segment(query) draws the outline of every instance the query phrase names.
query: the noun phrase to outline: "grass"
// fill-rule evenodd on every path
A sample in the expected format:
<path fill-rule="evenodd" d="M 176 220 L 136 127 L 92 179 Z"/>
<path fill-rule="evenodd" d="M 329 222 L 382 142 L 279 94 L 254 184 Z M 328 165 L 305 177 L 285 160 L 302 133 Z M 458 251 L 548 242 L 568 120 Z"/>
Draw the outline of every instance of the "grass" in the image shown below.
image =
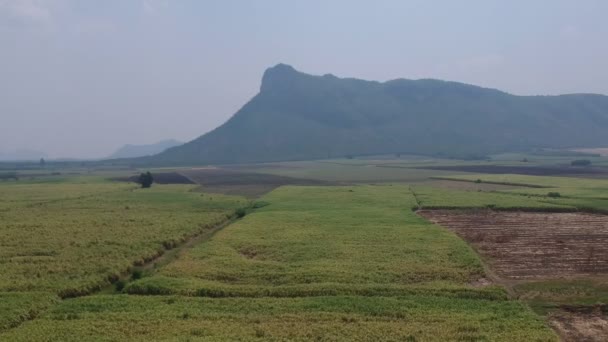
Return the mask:
<path fill-rule="evenodd" d="M 469 174 L 465 175 L 455 175 L 446 178 L 457 180 L 462 180 L 475 181 L 479 179 L 483 182 L 490 182 L 527 185 L 540 186 L 551 188 L 571 188 L 575 189 L 600 187 L 601 188 L 608 189 L 608 180 L 587 178 L 564 177 L 542 176 L 521 175 L 511 174 Z M 538 190 L 542 192 L 547 190 Z"/>
<path fill-rule="evenodd" d="M 80 341 L 204 340 L 209 341 L 244 340 L 273 341 L 285 340 L 300 341 L 320 340 L 329 341 L 341 340 L 358 341 L 382 340 L 407 341 L 449 340 L 470 341 L 486 340 L 497 341 L 557 341 L 555 334 L 536 316 L 520 303 L 511 301 L 493 301 L 421 296 L 399 297 L 352 297 L 348 296 L 293 298 L 226 298 L 218 299 L 165 296 L 115 296 L 94 296 L 67 300 L 49 310 L 39 319 L 26 323 L 0 336 L 1 340 L 20 341 L 41 341 L 45 340 Z"/>
<path fill-rule="evenodd" d="M 514 286 L 515 293 L 523 300 L 527 301 L 533 309 L 540 314 L 545 314 L 561 306 L 582 306 L 605 305 L 608 301 L 608 281 L 600 279 L 557 279 L 553 280 L 538 281 L 522 283 Z"/>
<path fill-rule="evenodd" d="M 24 293 L 22 292 L 0 292 L 0 332 L 16 326 L 27 320 L 33 319 L 46 309 L 58 301 L 57 297 L 49 293 L 31 292 Z"/>
<path fill-rule="evenodd" d="M 0 291 L 47 291 L 64 297 L 90 293 L 109 283 L 134 265 L 145 262 L 190 236 L 225 221 L 239 207 L 245 205 L 245 201 L 236 197 L 202 194 L 190 191 L 193 186 L 157 185 L 150 189 L 136 189 L 133 185 L 101 182 L 93 178 L 87 183 L 45 183 L 41 184 L 15 183 L 0 185 L 0 284 Z"/>
<path fill-rule="evenodd" d="M 176 261 L 160 270 L 157 275 L 129 284 L 126 289 L 129 293 L 174 293 L 209 296 L 293 296 L 335 294 L 387 295 L 404 291 L 457 292 L 456 288 L 465 293 L 471 289 L 463 288 L 468 282 L 484 275 L 480 260 L 466 243 L 448 231 L 433 225 L 413 213 L 410 208 L 415 205 L 415 200 L 408 188 L 403 186 L 307 187 L 288 186 L 274 191 L 262 199 L 269 204 L 215 235 L 211 240 L 195 247 Z"/>
<path fill-rule="evenodd" d="M 394 340 L 417 341 L 429 340 L 556 341 L 557 337 L 524 303 L 508 299 L 506 291 L 500 286 L 478 287 L 472 283 L 485 275 L 481 261 L 474 251 L 454 234 L 419 217 L 411 210 L 419 205 L 488 206 L 513 209 L 523 205 L 550 210 L 574 210 L 569 198 L 548 199 L 512 193 L 453 191 L 418 185 L 284 186 L 266 195 L 248 210 L 236 212 L 249 203 L 244 198 L 196 192 L 191 185 L 155 185 L 149 190 L 136 189 L 132 184 L 107 182 L 101 176 L 81 176 L 0 183 L 0 340 L 16 341 L 213 340 Z M 444 174 L 415 169 L 379 168 L 362 163 L 316 165 L 309 171 L 316 179 L 338 179 L 341 173 L 350 181 L 364 181 L 375 176 L 383 182 L 395 179 L 420 183 L 430 175 Z M 237 215 L 244 217 L 199 243 L 191 245 L 157 267 L 133 273 L 120 295 L 110 289 L 100 294 L 71 298 L 96 291 L 122 274 L 196 234 L 210 231 L 210 227 Z"/>
<path fill-rule="evenodd" d="M 440 188 L 425 186 L 411 186 L 418 200 L 418 204 L 425 209 L 464 209 L 487 208 L 502 210 L 565 211 L 575 211 L 576 207 L 560 199 L 553 199 L 549 200 L 541 197 L 525 196 L 517 194 L 502 192 L 487 192 L 475 191 L 449 190 Z"/>
<path fill-rule="evenodd" d="M 338 160 L 334 161 L 312 161 L 260 164 L 247 167 L 243 165 L 242 170 L 299 178 L 319 180 L 333 182 L 364 183 L 401 182 L 409 182 L 407 183 L 427 181 L 429 176 L 441 176 L 454 175 L 455 171 L 449 171 L 427 170 L 411 168 L 400 168 L 382 167 L 382 165 L 391 165 L 394 163 L 390 161 L 356 160 Z"/>
<path fill-rule="evenodd" d="M 515 195 L 510 197 L 501 197 L 505 199 L 510 198 L 514 201 L 522 202 L 522 207 L 528 206 L 532 208 L 551 206 L 564 206 L 584 211 L 608 212 L 608 180 L 602 179 L 593 179 L 566 177 L 547 177 L 520 175 L 493 175 L 475 174 L 463 176 L 452 176 L 447 178 L 457 180 L 490 182 L 506 184 L 515 184 L 539 186 L 544 188 L 537 188 L 523 187 L 515 189 L 505 189 L 497 190 L 494 195 L 482 194 L 471 195 L 462 203 L 468 203 L 474 206 L 479 206 L 488 201 L 490 196 Z M 455 192 L 449 196 L 450 200 L 454 199 L 458 196 Z M 558 198 L 550 196 L 551 193 L 560 193 Z"/>

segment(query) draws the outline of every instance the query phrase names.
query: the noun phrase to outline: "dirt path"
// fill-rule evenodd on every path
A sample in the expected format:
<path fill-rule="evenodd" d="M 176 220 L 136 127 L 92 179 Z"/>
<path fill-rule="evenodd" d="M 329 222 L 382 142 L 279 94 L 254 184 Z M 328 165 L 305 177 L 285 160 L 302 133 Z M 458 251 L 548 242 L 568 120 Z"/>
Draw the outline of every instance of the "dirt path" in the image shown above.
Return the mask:
<path fill-rule="evenodd" d="M 138 274 L 136 278 L 143 276 L 148 276 L 152 274 L 158 269 L 177 259 L 189 249 L 196 245 L 212 238 L 218 232 L 224 228 L 241 219 L 235 215 L 230 218 L 209 229 L 206 229 L 195 234 L 188 238 L 180 244 L 169 249 L 164 249 L 162 253 L 140 265 L 134 266 L 132 270 L 124 273 L 112 283 L 96 292 L 87 295 L 104 294 L 117 294 L 121 292 L 117 288 L 117 283 L 125 284 L 130 281 L 134 280 L 134 274 Z"/>

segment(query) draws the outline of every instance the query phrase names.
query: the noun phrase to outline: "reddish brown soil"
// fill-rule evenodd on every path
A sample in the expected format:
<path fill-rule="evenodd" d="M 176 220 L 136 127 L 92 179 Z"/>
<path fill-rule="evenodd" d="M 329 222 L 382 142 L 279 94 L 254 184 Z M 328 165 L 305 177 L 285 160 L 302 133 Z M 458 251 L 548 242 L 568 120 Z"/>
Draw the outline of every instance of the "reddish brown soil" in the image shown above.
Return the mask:
<path fill-rule="evenodd" d="M 549 317 L 550 324 L 561 337 L 565 341 L 576 341 L 593 342 L 606 341 L 608 338 L 608 318 L 604 308 L 600 307 L 592 307 L 584 310 L 575 310 L 563 309 L 556 312 Z"/>
<path fill-rule="evenodd" d="M 584 213 L 540 213 L 518 212 L 497 212 L 488 210 L 470 211 L 438 210 L 421 210 L 420 215 L 453 231 L 471 244 L 487 260 L 496 275 L 506 280 L 531 280 L 548 278 L 575 277 L 582 277 L 608 274 L 608 216 Z"/>

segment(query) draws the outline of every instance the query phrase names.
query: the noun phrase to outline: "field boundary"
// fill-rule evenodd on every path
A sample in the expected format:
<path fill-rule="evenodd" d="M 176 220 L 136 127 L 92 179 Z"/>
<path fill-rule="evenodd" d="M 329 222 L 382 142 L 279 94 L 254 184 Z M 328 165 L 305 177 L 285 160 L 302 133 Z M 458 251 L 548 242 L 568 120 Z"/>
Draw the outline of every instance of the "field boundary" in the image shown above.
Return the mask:
<path fill-rule="evenodd" d="M 500 185 L 514 186 L 532 188 L 551 188 L 553 187 L 534 184 L 525 183 L 509 182 L 489 181 L 478 179 L 480 180 L 472 180 L 452 177 L 430 176 L 429 179 L 439 180 L 443 180 L 461 182 L 476 183 L 480 183 Z"/>
<path fill-rule="evenodd" d="M 185 238 L 178 244 L 169 244 L 163 243 L 162 248 L 157 255 L 143 261 L 143 263 L 134 262 L 132 267 L 125 271 L 115 278 L 111 279 L 109 285 L 100 288 L 96 291 L 80 295 L 64 297 L 60 296 L 61 299 L 80 297 L 101 293 L 114 292 L 116 284 L 120 281 L 128 282 L 134 271 L 146 272 L 144 271 L 152 272 L 157 268 L 165 265 L 176 259 L 182 254 L 184 250 L 213 237 L 217 232 L 230 225 L 242 218 L 238 213 L 241 210 L 250 210 L 254 207 L 251 205 L 246 207 L 235 209 L 229 218 L 207 229 L 202 228 L 198 231 Z"/>

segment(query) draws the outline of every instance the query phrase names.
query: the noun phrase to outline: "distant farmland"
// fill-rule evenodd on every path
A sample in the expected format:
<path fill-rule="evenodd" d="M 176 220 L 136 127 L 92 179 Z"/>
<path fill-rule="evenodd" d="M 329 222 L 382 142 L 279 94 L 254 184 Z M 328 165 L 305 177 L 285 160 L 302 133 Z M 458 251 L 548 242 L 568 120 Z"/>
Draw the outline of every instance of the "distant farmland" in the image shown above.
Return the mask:
<path fill-rule="evenodd" d="M 185 183 L 189 184 L 153 184 L 152 189 L 141 189 L 131 180 L 141 170 L 119 170 L 74 174 L 38 173 L 31 179 L 11 179 L 0 182 L 0 231 L 3 235 L 0 252 L 0 314 L 0 340 L 16 341 L 181 340 L 427 340 L 558 341 L 558 336 L 572 342 L 602 336 L 608 324 L 603 303 L 608 303 L 606 244 L 607 180 L 582 178 L 438 171 L 404 167 L 432 163 L 455 165 L 456 161 L 366 159 L 231 166 L 229 171 L 219 167 L 152 170 L 159 183 Z"/>

